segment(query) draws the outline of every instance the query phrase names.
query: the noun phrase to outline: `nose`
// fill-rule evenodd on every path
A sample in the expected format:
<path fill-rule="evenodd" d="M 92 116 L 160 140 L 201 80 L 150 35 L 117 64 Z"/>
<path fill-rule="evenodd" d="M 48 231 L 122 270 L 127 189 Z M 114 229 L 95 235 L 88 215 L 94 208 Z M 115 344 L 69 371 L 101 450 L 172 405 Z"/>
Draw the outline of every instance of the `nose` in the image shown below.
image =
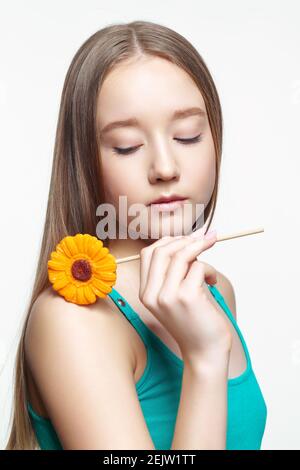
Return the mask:
<path fill-rule="evenodd" d="M 179 178 L 180 172 L 178 164 L 175 157 L 170 149 L 161 143 L 160 147 L 158 144 L 153 150 L 153 155 L 151 158 L 151 162 L 149 170 L 149 180 L 152 184 L 159 180 L 167 181 Z"/>

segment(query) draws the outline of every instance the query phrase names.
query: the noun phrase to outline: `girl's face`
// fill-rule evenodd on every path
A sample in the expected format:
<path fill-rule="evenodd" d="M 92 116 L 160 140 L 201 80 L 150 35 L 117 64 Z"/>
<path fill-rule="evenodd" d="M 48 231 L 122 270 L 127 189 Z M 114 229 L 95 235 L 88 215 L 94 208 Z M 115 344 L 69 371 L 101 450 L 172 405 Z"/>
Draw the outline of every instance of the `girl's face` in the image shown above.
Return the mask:
<path fill-rule="evenodd" d="M 215 181 L 215 154 L 213 141 L 203 98 L 198 88 L 188 74 L 177 66 L 162 58 L 142 56 L 139 60 L 128 61 L 116 66 L 105 78 L 98 96 L 97 110 L 98 116 L 97 121 L 106 203 L 112 204 L 116 208 L 117 219 L 119 212 L 119 196 L 127 196 L 127 224 L 138 215 L 146 216 L 148 230 L 142 230 L 140 226 L 135 228 L 148 240 L 166 235 L 178 235 L 190 232 L 192 227 L 190 213 L 186 213 L 182 208 L 168 212 L 151 212 L 150 203 L 164 195 L 177 194 L 185 198 L 193 213 L 192 224 L 199 215 L 199 209 L 196 213 L 196 204 L 202 204 L 200 214 L 211 198 Z M 144 210 L 129 214 L 129 207 L 135 203 L 143 204 Z M 163 231 L 163 220 L 169 219 L 171 231 L 167 233 Z M 130 119 L 135 121 L 130 123 L 116 124 L 108 128 L 109 124 Z M 190 112 L 173 117 L 176 111 L 191 109 Z M 158 235 L 151 238 L 151 228 Z"/>

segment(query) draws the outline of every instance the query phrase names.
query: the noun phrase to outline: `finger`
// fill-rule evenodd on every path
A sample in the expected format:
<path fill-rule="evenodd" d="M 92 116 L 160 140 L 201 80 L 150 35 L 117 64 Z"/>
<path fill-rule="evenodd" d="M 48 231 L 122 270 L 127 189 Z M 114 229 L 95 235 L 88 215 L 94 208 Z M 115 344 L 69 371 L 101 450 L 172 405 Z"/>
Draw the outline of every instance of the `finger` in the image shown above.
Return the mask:
<path fill-rule="evenodd" d="M 204 251 L 209 248 L 211 248 L 216 241 L 216 237 L 209 239 L 202 238 L 195 240 L 193 239 L 192 243 L 185 246 L 174 255 L 171 260 L 169 264 L 161 290 L 164 291 L 164 295 L 170 294 L 176 292 L 179 288 L 183 280 L 186 276 L 189 270 L 191 263 Z"/>
<path fill-rule="evenodd" d="M 201 286 L 205 283 L 211 284 L 215 284 L 217 281 L 217 271 L 214 267 L 209 264 L 199 260 L 195 260 L 192 264 L 186 276 L 181 285 L 182 288 L 189 292 L 195 292 Z"/>
<path fill-rule="evenodd" d="M 174 237 L 170 236 L 166 236 L 153 243 L 148 247 L 141 250 L 140 255 L 140 284 L 139 293 L 140 297 L 142 296 L 146 286 L 147 282 L 150 265 L 153 251 L 156 247 L 165 245 L 177 239 L 182 238 L 182 236 L 178 236 Z"/>
<path fill-rule="evenodd" d="M 152 295 L 155 298 L 160 289 L 162 284 L 164 281 L 167 269 L 172 255 L 182 248 L 184 246 L 193 243 L 193 240 L 188 236 L 180 236 L 179 238 L 168 243 L 162 246 L 157 247 L 153 250 L 148 272 L 148 275 L 146 283 L 146 287 Z"/>
<path fill-rule="evenodd" d="M 191 233 L 190 235 L 192 238 L 203 237 L 205 232 L 206 227 L 202 226 L 202 227 Z"/>

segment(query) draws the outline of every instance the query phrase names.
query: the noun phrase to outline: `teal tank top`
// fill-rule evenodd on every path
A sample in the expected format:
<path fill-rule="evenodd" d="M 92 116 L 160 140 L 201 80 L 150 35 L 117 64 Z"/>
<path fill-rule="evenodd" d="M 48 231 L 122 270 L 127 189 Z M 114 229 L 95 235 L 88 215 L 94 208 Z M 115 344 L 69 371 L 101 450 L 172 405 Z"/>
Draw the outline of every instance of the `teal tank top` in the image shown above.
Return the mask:
<path fill-rule="evenodd" d="M 147 352 L 147 362 L 142 375 L 136 384 L 136 389 L 141 408 L 156 450 L 170 450 L 172 443 L 180 397 L 184 362 L 151 330 L 147 326 L 117 290 L 113 288 L 109 296 L 136 330 L 143 341 Z M 207 284 L 213 296 L 225 312 L 236 330 L 243 346 L 247 362 L 246 370 L 239 376 L 228 379 L 228 402 L 227 425 L 226 450 L 260 450 L 267 417 L 267 406 L 253 369 L 247 345 L 236 321 L 219 290 L 215 286 Z M 39 446 L 43 450 L 63 450 L 62 446 L 50 419 L 42 417 L 35 412 L 29 402 L 27 402 L 28 411 Z"/>

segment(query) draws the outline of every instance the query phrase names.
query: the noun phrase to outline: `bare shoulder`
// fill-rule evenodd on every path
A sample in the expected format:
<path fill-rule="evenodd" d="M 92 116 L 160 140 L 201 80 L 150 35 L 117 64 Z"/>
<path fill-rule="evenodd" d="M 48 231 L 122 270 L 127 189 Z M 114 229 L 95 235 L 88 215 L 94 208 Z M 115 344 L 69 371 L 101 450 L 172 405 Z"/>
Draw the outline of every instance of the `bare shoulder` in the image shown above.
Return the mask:
<path fill-rule="evenodd" d="M 31 310 L 25 336 L 25 355 L 47 411 L 64 449 L 154 449 L 153 444 L 145 422 L 136 391 L 134 377 L 135 357 L 126 332 L 126 320 L 109 306 L 109 299 L 100 298 L 93 304 L 84 306 L 70 303 L 50 289 L 46 289 L 36 300 Z"/>
<path fill-rule="evenodd" d="M 94 304 L 86 305 L 80 305 L 69 302 L 59 295 L 51 289 L 51 287 L 44 290 L 39 296 L 34 303 L 31 310 L 26 330 L 25 341 L 25 346 L 26 356 L 31 362 L 37 355 L 37 349 L 45 342 L 50 342 L 54 337 L 58 340 L 63 339 L 66 343 L 76 337 L 80 342 L 77 346 L 83 345 L 87 340 L 96 347 L 109 339 L 114 341 L 118 340 L 118 346 L 123 353 L 132 351 L 128 346 L 127 337 L 122 326 L 124 322 L 121 317 L 111 308 L 111 304 L 105 299 L 99 298 Z"/>
<path fill-rule="evenodd" d="M 236 304 L 236 299 L 235 295 L 234 288 L 230 280 L 222 273 L 218 271 L 217 272 L 217 283 L 213 285 L 219 290 L 221 294 L 224 298 L 229 308 L 235 319 L 237 319 Z"/>

